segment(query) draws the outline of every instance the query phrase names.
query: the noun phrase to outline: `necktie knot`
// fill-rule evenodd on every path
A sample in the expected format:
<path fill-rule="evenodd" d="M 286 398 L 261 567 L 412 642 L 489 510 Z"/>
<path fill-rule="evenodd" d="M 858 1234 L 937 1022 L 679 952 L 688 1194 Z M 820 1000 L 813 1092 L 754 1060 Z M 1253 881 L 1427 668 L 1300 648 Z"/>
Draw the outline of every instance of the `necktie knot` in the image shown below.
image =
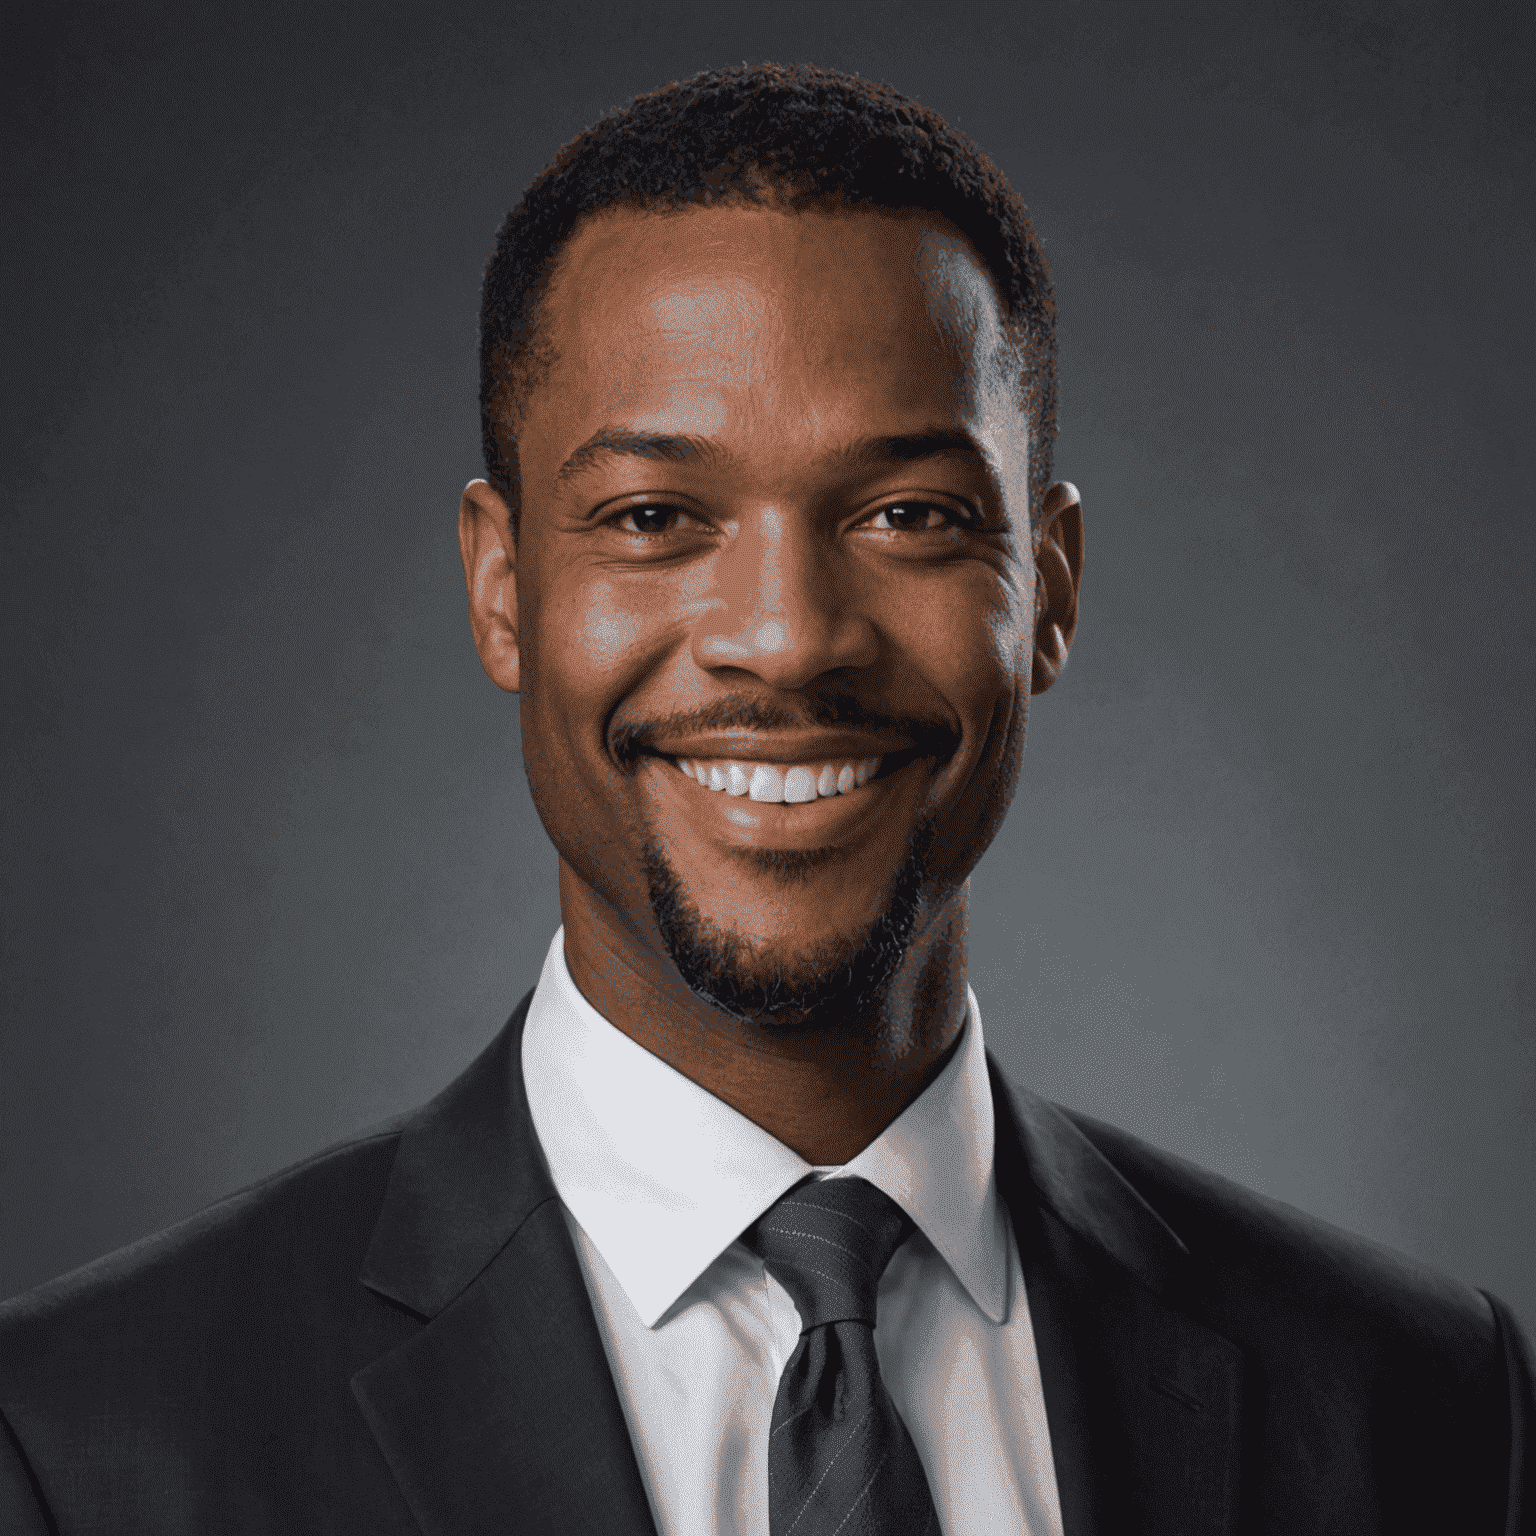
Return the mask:
<path fill-rule="evenodd" d="M 849 1177 L 803 1183 L 782 1197 L 744 1235 L 745 1244 L 763 1260 L 769 1272 L 789 1294 L 800 1314 L 803 1331 L 843 1320 L 875 1325 L 879 1280 L 894 1253 L 915 1226 L 893 1201 L 865 1179 Z"/>
<path fill-rule="evenodd" d="M 940 1527 L 925 1473 L 913 1441 L 881 1379 L 874 1334 L 879 1282 L 888 1262 L 914 1226 L 897 1205 L 865 1179 L 846 1177 L 802 1184 L 785 1195 L 748 1230 L 743 1239 L 792 1298 L 802 1320 L 801 1338 L 780 1376 L 769 1440 L 769 1528 L 772 1536 L 937 1536 Z"/>

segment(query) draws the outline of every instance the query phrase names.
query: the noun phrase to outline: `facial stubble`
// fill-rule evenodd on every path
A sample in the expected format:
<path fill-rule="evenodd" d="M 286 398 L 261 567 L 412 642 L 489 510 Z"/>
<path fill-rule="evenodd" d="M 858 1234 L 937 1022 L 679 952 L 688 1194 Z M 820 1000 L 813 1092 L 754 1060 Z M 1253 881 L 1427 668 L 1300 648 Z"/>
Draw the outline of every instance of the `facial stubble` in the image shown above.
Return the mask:
<path fill-rule="evenodd" d="M 710 922 L 687 892 L 684 878 L 669 862 L 654 836 L 648 836 L 641 857 L 652 909 L 669 956 L 692 992 L 730 1015 L 761 1027 L 779 1030 L 865 1032 L 876 1026 L 889 990 L 907 956 L 917 930 L 934 831 L 931 821 L 917 827 L 883 908 L 863 934 L 841 936 L 798 951 L 779 953 L 764 950 Z M 785 885 L 806 884 L 823 856 L 810 852 L 763 855 L 773 867 L 758 870 Z"/>

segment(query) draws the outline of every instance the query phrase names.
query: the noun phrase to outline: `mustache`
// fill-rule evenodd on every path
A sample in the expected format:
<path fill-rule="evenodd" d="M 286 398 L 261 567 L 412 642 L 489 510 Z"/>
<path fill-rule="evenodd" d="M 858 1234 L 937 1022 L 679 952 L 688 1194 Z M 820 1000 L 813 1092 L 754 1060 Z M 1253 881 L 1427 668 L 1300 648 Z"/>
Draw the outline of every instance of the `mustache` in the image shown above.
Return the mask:
<path fill-rule="evenodd" d="M 641 757 L 656 754 L 656 743 L 671 736 L 726 730 L 750 730 L 766 733 L 813 727 L 860 727 L 901 736 L 911 743 L 915 756 L 947 759 L 959 748 L 959 733 L 946 721 L 888 714 L 870 707 L 854 694 L 827 694 L 809 698 L 794 708 L 746 692 L 723 697 L 702 709 L 616 725 L 610 729 L 610 751 L 621 768 L 631 772 Z"/>

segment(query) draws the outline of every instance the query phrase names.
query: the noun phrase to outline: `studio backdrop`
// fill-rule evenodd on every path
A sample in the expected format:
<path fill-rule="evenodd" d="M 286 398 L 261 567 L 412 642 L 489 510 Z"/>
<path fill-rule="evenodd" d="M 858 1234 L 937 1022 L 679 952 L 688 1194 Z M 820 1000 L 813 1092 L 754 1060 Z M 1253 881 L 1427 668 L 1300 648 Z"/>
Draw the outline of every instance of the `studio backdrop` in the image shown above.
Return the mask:
<path fill-rule="evenodd" d="M 459 489 L 479 471 L 475 357 L 478 276 L 499 219 L 557 147 L 604 109 L 666 80 L 737 61 L 816 62 L 887 81 L 937 110 L 990 151 L 1029 204 L 1057 278 L 1062 358 L 1057 472 L 1083 492 L 1088 552 L 1078 641 L 1061 684 L 1036 702 L 1014 811 L 973 880 L 972 974 L 991 1046 L 1018 1081 L 1503 1296 L 1536 1327 L 1536 1030 L 1532 1029 L 1536 652 L 1533 605 L 1530 22 L 1515 5 L 505 4 L 57 7 L 13 23 L 5 68 L 5 799 L 0 1295 L 77 1265 L 432 1093 L 469 1061 L 532 983 L 558 919 L 554 861 L 521 770 L 517 704 L 483 677 L 471 643 L 454 526 Z"/>

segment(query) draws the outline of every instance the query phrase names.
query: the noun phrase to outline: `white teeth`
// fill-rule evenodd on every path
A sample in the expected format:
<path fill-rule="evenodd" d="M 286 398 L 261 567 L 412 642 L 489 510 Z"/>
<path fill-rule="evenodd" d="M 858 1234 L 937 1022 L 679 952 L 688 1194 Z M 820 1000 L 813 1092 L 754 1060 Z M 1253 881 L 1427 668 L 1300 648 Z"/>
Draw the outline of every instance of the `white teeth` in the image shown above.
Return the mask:
<path fill-rule="evenodd" d="M 724 791 L 734 796 L 750 795 L 753 800 L 768 803 L 805 803 L 850 792 L 868 782 L 878 771 L 881 758 L 875 756 L 858 762 L 816 767 L 808 765 L 783 766 L 769 763 L 750 764 L 737 761 L 705 761 L 677 758 L 678 769 L 702 786 L 716 792 Z"/>
<path fill-rule="evenodd" d="M 781 803 L 785 798 L 784 775 L 778 767 L 770 764 L 757 764 L 753 771 L 749 786 L 749 795 L 754 802 Z"/>
<path fill-rule="evenodd" d="M 812 769 L 795 765 L 784 774 L 784 800 L 788 803 L 809 803 L 817 798 L 817 777 Z"/>

